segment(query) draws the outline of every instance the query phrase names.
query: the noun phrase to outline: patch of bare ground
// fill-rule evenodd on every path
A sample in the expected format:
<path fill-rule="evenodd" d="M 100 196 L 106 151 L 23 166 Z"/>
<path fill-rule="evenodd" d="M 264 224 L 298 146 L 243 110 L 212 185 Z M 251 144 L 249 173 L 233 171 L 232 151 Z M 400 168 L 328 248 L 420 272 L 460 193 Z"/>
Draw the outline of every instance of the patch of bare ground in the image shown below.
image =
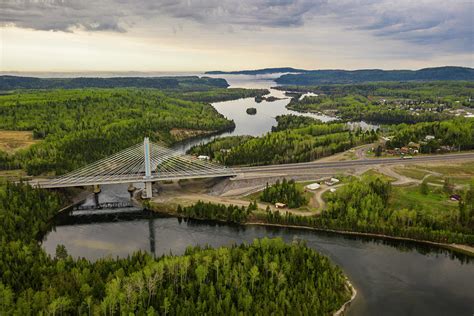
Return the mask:
<path fill-rule="evenodd" d="M 316 160 L 319 162 L 334 162 L 352 160 L 357 160 L 366 159 L 366 153 L 368 149 L 374 146 L 374 144 L 363 144 L 365 145 L 358 146 L 350 149 L 346 151 L 342 152 L 326 157 Z"/>
<path fill-rule="evenodd" d="M 173 211 L 178 205 L 187 206 L 191 205 L 199 201 L 223 204 L 226 205 L 249 206 L 250 200 L 244 196 L 263 188 L 266 182 L 256 185 L 251 182 L 246 182 L 238 184 L 230 180 L 206 179 L 204 180 L 193 180 L 165 183 L 159 183 L 159 193 L 150 201 L 155 205 L 161 209 L 169 211 Z M 264 210 L 269 207 L 271 211 L 287 211 L 296 215 L 307 216 L 315 215 L 315 212 L 297 209 L 277 209 L 274 205 L 266 203 L 257 203 L 259 209 Z M 236 185 L 233 190 L 238 190 L 237 186 L 241 185 L 242 194 L 236 195 L 227 195 L 222 193 L 229 192 L 224 187 L 229 185 L 231 186 Z"/>
<path fill-rule="evenodd" d="M 8 153 L 13 153 L 21 149 L 26 148 L 39 141 L 33 139 L 33 133 L 30 131 L 18 131 L 0 130 L 0 150 L 4 151 Z"/>

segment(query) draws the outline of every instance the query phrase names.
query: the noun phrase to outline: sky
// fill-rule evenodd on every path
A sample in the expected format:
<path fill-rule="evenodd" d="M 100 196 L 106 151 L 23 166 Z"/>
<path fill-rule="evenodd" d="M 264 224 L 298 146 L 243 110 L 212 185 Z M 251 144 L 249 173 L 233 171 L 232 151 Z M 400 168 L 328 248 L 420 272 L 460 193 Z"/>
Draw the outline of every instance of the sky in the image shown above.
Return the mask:
<path fill-rule="evenodd" d="M 250 69 L 285 66 L 309 69 L 412 69 L 448 65 L 474 67 L 474 1 L 449 0 L 202 0 L 0 0 L 0 71 L 54 72 L 81 71 L 189 71 Z"/>

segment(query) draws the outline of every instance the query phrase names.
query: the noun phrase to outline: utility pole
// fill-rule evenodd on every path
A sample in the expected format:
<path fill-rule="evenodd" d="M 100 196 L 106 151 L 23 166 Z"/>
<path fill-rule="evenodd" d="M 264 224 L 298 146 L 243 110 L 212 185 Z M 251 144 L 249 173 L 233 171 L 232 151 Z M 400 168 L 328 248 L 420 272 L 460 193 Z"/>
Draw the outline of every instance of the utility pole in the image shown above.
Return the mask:
<path fill-rule="evenodd" d="M 148 199 L 152 198 L 152 182 L 150 182 L 151 176 L 151 172 L 150 153 L 150 149 L 149 138 L 145 136 L 144 141 L 144 154 L 145 174 L 144 178 L 145 180 L 145 195 L 144 197 Z"/>

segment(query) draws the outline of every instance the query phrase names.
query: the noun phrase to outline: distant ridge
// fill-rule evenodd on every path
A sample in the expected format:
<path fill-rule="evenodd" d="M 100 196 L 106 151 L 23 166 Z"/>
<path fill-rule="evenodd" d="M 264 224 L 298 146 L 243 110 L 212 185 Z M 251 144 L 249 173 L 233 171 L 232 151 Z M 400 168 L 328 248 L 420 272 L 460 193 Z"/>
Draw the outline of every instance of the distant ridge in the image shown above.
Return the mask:
<path fill-rule="evenodd" d="M 26 77 L 5 75 L 0 77 L 0 91 L 6 91 L 18 89 L 66 89 L 89 88 L 123 88 L 127 87 L 146 88 L 169 89 L 206 90 L 213 88 L 227 88 L 229 85 L 225 79 L 205 77 L 189 76 L 165 77 L 118 77 L 108 78 L 88 77 L 66 78 L 46 78 Z"/>
<path fill-rule="evenodd" d="M 253 75 L 263 74 L 284 73 L 297 73 L 308 72 L 308 70 L 292 68 L 293 67 L 281 67 L 279 68 L 268 68 L 253 70 L 230 71 L 226 72 L 227 71 L 209 71 L 204 73 L 207 74 L 211 74 L 215 75 L 224 74 L 232 74 Z"/>
<path fill-rule="evenodd" d="M 474 69 L 466 67 L 445 66 L 445 67 L 426 68 L 418 70 L 391 70 L 369 69 L 349 71 L 350 70 L 318 70 L 308 71 L 298 74 L 286 74 L 275 80 L 278 84 L 291 85 L 308 85 L 331 84 L 342 84 L 368 82 L 381 81 L 450 81 L 455 80 L 470 81 L 474 81 Z"/>

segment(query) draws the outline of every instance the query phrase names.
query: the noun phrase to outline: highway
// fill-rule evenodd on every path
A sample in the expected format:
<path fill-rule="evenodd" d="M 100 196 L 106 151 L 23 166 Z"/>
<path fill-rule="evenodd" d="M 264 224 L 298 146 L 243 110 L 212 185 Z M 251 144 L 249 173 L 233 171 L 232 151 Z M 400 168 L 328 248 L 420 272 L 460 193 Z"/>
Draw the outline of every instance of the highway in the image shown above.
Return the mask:
<path fill-rule="evenodd" d="M 345 161 L 335 162 L 313 162 L 297 163 L 274 165 L 269 165 L 263 166 L 232 168 L 236 173 L 247 175 L 255 173 L 276 172 L 287 172 L 299 170 L 322 169 L 342 169 L 362 166 L 381 165 L 394 165 L 398 164 L 402 165 L 411 164 L 420 164 L 434 162 L 451 162 L 468 161 L 472 160 L 474 164 L 474 152 L 470 152 L 468 153 L 462 153 L 437 155 L 417 156 L 410 159 L 392 158 L 383 158 L 365 159 Z"/>
<path fill-rule="evenodd" d="M 172 173 L 161 172 L 153 174 L 150 178 L 145 178 L 145 173 L 131 174 L 109 175 L 110 174 L 86 175 L 67 178 L 68 181 L 61 181 L 61 178 L 39 178 L 30 180 L 29 183 L 34 186 L 40 186 L 44 188 L 52 188 L 110 184 L 127 183 L 140 183 L 186 179 L 191 179 L 217 177 L 233 177 L 256 178 L 265 176 L 265 174 L 278 174 L 282 175 L 298 172 L 301 174 L 303 172 L 323 174 L 331 174 L 333 169 L 348 169 L 374 165 L 419 164 L 433 162 L 455 162 L 472 161 L 474 164 L 474 152 L 465 153 L 423 156 L 414 157 L 410 159 L 390 158 L 365 159 L 335 162 L 310 162 L 272 165 L 248 167 L 243 167 L 225 168 L 208 171 L 209 170 L 190 172 Z"/>

